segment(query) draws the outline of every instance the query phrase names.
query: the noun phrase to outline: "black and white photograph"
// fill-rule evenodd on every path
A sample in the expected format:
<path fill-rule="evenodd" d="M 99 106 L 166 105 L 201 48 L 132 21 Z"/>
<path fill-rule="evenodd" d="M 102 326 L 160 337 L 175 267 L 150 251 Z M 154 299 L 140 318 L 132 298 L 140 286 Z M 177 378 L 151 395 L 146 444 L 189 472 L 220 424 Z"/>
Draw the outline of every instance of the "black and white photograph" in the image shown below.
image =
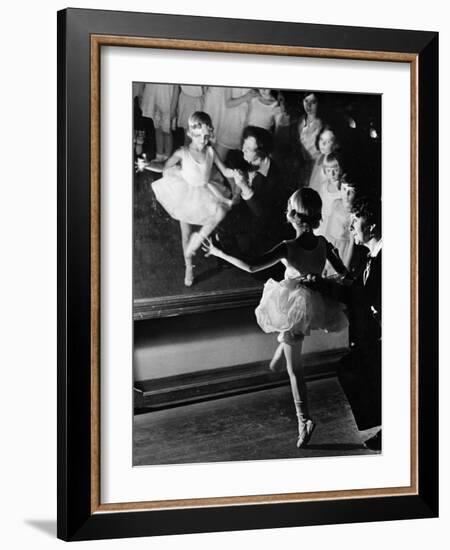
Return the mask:
<path fill-rule="evenodd" d="M 142 82 L 133 82 L 130 103 L 133 113 L 131 168 L 133 172 L 133 466 L 369 455 L 382 454 L 382 232 L 382 94 L 346 93 L 331 90 L 281 89 Z"/>

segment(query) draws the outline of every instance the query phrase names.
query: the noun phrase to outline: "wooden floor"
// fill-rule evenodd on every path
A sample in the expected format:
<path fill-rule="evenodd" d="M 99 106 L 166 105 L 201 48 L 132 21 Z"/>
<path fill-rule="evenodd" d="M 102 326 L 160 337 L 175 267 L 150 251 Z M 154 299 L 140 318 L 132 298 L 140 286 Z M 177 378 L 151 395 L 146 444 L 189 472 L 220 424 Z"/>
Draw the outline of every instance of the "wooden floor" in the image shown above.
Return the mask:
<path fill-rule="evenodd" d="M 316 424 L 316 428 L 308 445 L 301 449 L 296 449 L 297 427 L 295 412 L 289 386 L 286 386 L 139 415 L 134 417 L 134 465 L 166 464 L 256 460 L 325 456 L 375 454 L 363 446 L 363 441 L 371 434 L 358 432 L 348 403 L 336 378 L 328 378 L 308 382 L 311 414 Z"/>

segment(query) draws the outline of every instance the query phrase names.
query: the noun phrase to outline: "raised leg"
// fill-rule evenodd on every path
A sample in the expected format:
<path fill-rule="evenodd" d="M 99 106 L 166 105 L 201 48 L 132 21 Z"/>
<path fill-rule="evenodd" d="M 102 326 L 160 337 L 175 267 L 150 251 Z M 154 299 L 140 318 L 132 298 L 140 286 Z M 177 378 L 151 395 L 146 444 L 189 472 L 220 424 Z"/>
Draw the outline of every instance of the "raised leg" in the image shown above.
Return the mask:
<path fill-rule="evenodd" d="M 164 136 L 163 132 L 161 128 L 155 128 L 156 153 L 156 157 L 158 160 L 164 156 Z"/>
<path fill-rule="evenodd" d="M 279 372 L 281 369 L 281 363 L 282 359 L 284 356 L 283 350 L 284 346 L 284 344 L 280 343 L 276 349 L 272 358 L 269 365 L 269 369 L 273 372 Z"/>
<path fill-rule="evenodd" d="M 197 251 L 200 247 L 204 239 L 206 239 L 223 219 L 228 211 L 225 207 L 219 206 L 215 216 L 211 218 L 211 220 L 201 227 L 200 231 L 197 233 L 193 233 L 190 237 L 189 242 L 185 251 L 185 257 L 192 257 Z"/>
<path fill-rule="evenodd" d="M 172 154 L 173 148 L 173 138 L 172 133 L 170 130 L 168 133 L 164 131 L 163 138 L 163 151 L 162 151 L 165 157 L 169 158 Z"/>

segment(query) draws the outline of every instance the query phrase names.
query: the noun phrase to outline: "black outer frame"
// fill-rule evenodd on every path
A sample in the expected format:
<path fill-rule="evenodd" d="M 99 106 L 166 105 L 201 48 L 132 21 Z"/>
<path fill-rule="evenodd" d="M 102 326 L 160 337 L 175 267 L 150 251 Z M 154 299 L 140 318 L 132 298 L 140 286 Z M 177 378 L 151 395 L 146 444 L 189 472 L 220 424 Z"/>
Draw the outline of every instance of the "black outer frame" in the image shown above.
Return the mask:
<path fill-rule="evenodd" d="M 438 515 L 438 108 L 438 33 L 430 32 L 320 25 L 78 9 L 58 11 L 58 509 L 57 536 L 65 540 L 80 540 L 267 528 L 434 517 Z M 286 503 L 91 514 L 91 434 L 90 243 L 90 34 L 283 45 L 320 48 L 411 53 L 419 56 L 418 85 L 419 184 L 418 190 L 419 280 L 419 340 L 418 495 Z"/>

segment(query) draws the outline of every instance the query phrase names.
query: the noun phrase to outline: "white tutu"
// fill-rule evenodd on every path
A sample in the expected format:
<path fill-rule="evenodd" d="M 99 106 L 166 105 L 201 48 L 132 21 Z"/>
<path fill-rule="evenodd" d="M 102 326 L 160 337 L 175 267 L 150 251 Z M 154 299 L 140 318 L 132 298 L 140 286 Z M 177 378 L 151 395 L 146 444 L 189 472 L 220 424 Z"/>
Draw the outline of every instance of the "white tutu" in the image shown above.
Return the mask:
<path fill-rule="evenodd" d="M 308 335 L 311 330 L 321 329 L 327 332 L 338 332 L 349 326 L 344 305 L 302 285 L 299 278 L 286 278 L 280 282 L 270 279 L 265 284 L 261 301 L 255 311 L 257 322 L 264 332 L 291 332 L 297 334 Z"/>
<path fill-rule="evenodd" d="M 207 159 L 205 163 L 195 163 L 188 153 L 183 148 L 179 153 L 183 158 L 182 167 L 174 166 L 164 171 L 163 177 L 153 182 L 152 187 L 157 199 L 167 212 L 175 219 L 195 225 L 203 225 L 215 217 L 219 208 L 228 208 L 231 203 L 224 195 L 225 190 L 220 185 L 208 181 L 211 171 L 213 155 L 212 149 L 208 148 Z"/>

